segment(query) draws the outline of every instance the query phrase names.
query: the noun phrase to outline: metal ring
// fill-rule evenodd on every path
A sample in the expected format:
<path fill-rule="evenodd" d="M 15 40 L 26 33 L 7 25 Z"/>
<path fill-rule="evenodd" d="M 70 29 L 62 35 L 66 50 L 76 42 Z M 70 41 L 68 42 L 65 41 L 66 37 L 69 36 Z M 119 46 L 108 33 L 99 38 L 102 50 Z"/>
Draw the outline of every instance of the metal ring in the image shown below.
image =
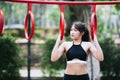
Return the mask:
<path fill-rule="evenodd" d="M 60 27 L 59 31 L 61 41 L 62 40 L 64 35 L 64 5 L 60 5 L 60 22 L 59 25 L 60 23 L 59 29 Z"/>
<path fill-rule="evenodd" d="M 4 16 L 2 10 L 0 10 L 0 35 L 1 35 L 3 30 L 4 24 Z"/>
<path fill-rule="evenodd" d="M 26 39 L 29 40 L 32 38 L 34 31 L 34 17 L 32 12 L 30 11 L 28 11 L 28 12 L 25 19 L 24 31 Z M 31 29 L 29 37 L 28 35 L 28 19 L 30 15 L 31 21 Z"/>

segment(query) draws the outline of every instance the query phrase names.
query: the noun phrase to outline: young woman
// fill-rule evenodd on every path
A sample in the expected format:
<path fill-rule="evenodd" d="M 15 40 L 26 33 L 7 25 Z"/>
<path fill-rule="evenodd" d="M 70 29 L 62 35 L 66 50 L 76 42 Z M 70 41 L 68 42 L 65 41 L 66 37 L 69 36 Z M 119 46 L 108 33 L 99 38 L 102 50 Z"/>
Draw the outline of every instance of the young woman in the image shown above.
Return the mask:
<path fill-rule="evenodd" d="M 94 41 L 92 42 L 90 42 L 89 33 L 88 29 L 86 28 L 84 23 L 80 22 L 74 22 L 71 28 L 70 33 L 70 34 L 72 41 L 68 41 L 64 42 L 60 45 L 61 42 L 60 37 L 60 36 L 57 38 L 56 43 L 52 51 L 51 56 L 51 60 L 52 62 L 57 61 L 64 53 L 66 56 L 66 61 L 67 63 L 64 75 L 64 80 L 89 80 L 88 72 L 87 68 L 87 64 L 86 62 L 88 54 L 92 54 L 98 61 L 103 61 L 104 57 L 103 58 L 103 53 L 97 39 L 96 35 L 94 33 Z"/>

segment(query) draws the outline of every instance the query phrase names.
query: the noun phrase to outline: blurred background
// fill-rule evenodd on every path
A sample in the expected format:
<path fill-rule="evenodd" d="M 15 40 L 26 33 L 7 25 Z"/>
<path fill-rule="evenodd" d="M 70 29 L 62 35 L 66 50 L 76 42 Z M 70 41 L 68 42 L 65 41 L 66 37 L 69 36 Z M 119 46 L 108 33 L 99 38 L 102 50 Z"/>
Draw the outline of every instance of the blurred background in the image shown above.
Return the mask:
<path fill-rule="evenodd" d="M 30 56 L 31 62 L 31 79 L 34 80 L 61 80 L 64 74 L 65 65 L 66 65 L 65 61 L 66 61 L 64 56 L 59 60 L 53 64 L 50 60 L 51 51 L 55 43 L 57 37 L 59 33 L 59 18 L 60 12 L 59 7 L 58 5 L 32 4 L 32 10 L 34 15 L 35 23 L 35 29 L 34 34 L 31 40 L 31 58 Z M 0 80 L 27 80 L 27 55 L 28 57 L 27 51 L 28 49 L 27 44 L 27 40 L 25 39 L 24 32 L 24 21 L 27 11 L 27 4 L 23 3 L 15 3 L 3 1 L 0 1 L 0 10 L 2 10 L 4 14 L 5 22 L 3 34 L 0 37 Z M 97 62 L 93 57 L 92 59 L 93 61 L 92 66 L 92 70 L 91 72 L 91 68 L 89 69 L 91 73 L 90 74 L 93 78 L 90 80 L 120 80 L 120 65 L 119 61 L 120 57 L 120 5 L 97 5 L 97 21 L 98 25 L 97 30 L 97 36 L 104 53 L 105 59 L 102 63 Z M 85 22 L 87 25 L 88 29 L 90 29 L 91 6 L 92 5 L 65 5 L 65 13 L 64 11 L 65 17 L 65 40 L 70 40 L 69 34 L 70 28 L 72 24 L 73 21 L 78 21 Z M 92 1 L 92 0 L 65 0 L 68 1 Z M 88 60 L 88 67 L 90 67 L 91 67 L 91 60 Z M 110 1 L 108 0 L 100 0 L 103 1 Z M 97 1 L 98 0 L 94 0 L 93 1 Z"/>

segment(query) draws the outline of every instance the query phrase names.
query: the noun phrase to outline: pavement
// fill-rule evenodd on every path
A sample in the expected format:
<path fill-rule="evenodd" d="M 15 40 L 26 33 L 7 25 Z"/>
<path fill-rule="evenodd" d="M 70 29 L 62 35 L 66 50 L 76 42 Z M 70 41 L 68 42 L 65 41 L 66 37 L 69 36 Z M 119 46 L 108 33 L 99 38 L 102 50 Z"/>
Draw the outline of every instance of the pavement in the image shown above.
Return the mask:
<path fill-rule="evenodd" d="M 38 69 L 35 69 L 30 71 L 30 76 L 33 77 L 42 77 L 43 76 L 42 71 Z M 28 73 L 27 69 L 23 69 L 19 70 L 20 74 L 21 77 L 27 77 L 28 75 Z"/>
<path fill-rule="evenodd" d="M 31 69 L 30 72 L 30 76 L 34 78 L 37 77 L 44 77 L 42 76 L 47 77 L 50 75 L 46 74 L 43 74 L 41 70 L 39 69 Z M 28 72 L 27 69 L 20 69 L 19 72 L 21 77 L 27 77 L 28 76 Z M 55 75 L 61 77 L 65 74 L 63 74 L 64 72 L 64 70 L 61 70 L 60 73 L 61 74 Z"/>

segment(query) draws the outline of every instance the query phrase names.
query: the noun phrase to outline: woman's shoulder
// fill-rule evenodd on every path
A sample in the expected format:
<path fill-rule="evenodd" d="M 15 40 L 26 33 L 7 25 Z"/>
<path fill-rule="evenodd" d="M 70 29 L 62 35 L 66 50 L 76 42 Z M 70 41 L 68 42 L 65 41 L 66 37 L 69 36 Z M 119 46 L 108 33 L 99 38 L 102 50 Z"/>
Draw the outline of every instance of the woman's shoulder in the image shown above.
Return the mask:
<path fill-rule="evenodd" d="M 70 41 L 64 41 L 62 44 L 66 46 L 66 45 L 70 45 L 74 42 Z"/>
<path fill-rule="evenodd" d="M 73 42 L 71 41 L 66 41 L 62 43 L 65 50 L 68 50 L 69 47 L 72 46 Z"/>
<path fill-rule="evenodd" d="M 63 44 L 69 44 L 73 43 L 73 41 L 64 41 Z"/>
<path fill-rule="evenodd" d="M 88 41 L 84 41 L 81 43 L 88 45 L 92 45 L 92 42 Z"/>
<path fill-rule="evenodd" d="M 82 43 L 90 44 L 92 42 L 88 41 L 82 41 Z"/>

